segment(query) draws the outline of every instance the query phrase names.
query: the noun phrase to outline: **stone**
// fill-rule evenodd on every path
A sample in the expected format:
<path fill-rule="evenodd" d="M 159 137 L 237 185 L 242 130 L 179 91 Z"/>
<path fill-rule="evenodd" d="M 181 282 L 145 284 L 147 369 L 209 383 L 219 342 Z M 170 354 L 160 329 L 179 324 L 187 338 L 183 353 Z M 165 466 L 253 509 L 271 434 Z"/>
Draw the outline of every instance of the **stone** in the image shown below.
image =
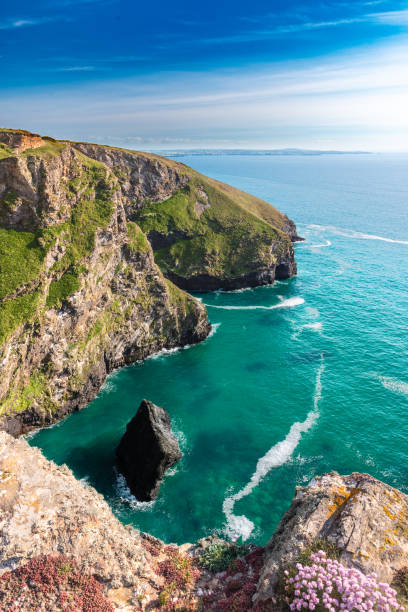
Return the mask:
<path fill-rule="evenodd" d="M 172 432 L 170 418 L 167 412 L 163 408 L 143 399 L 136 414 L 128 424 L 126 431 L 116 450 L 117 464 L 119 470 L 123 475 L 129 488 L 139 501 L 149 501 L 157 497 L 161 482 L 165 471 L 176 463 L 182 456 L 177 439 Z"/>
<path fill-rule="evenodd" d="M 367 574 L 376 571 L 379 581 L 391 583 L 397 572 L 408 566 L 408 496 L 394 488 L 366 474 L 356 473 L 345 476 L 333 472 L 313 479 L 308 487 L 298 487 L 290 508 L 283 517 L 275 533 L 266 548 L 264 566 L 262 570 L 254 603 L 260 603 L 273 597 L 281 568 L 296 561 L 301 551 L 318 539 L 324 539 L 334 544 L 339 551 L 341 563 L 348 567 L 353 567 Z"/>

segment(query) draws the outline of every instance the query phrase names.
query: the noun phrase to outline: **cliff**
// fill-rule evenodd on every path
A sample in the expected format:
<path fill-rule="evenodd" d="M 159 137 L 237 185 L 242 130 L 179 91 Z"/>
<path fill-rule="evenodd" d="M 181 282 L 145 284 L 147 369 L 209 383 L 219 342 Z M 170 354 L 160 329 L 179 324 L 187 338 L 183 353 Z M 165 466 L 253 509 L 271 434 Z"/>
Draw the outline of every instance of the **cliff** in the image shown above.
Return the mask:
<path fill-rule="evenodd" d="M 117 367 L 143 358 L 159 350 L 197 342 L 205 338 L 210 328 L 205 310 L 201 304 L 168 281 L 156 265 L 150 244 L 138 226 L 127 219 L 117 178 L 106 165 L 86 157 L 70 145 L 46 140 L 42 147 L 6 154 L 0 161 L 0 420 L 0 426 L 16 435 L 30 428 L 50 423 L 70 411 L 84 406 L 95 396 L 108 372 Z"/>
<path fill-rule="evenodd" d="M 93 159 L 103 162 L 115 173 L 118 179 L 127 217 L 136 222 L 146 234 L 154 250 L 156 261 L 165 275 L 183 289 L 196 290 L 231 289 L 272 283 L 275 279 L 288 278 L 297 273 L 293 247 L 290 241 L 299 239 L 293 222 L 271 205 L 244 192 L 204 176 L 181 163 L 151 155 L 84 143 L 73 143 L 74 147 Z"/>
<path fill-rule="evenodd" d="M 356 567 L 366 575 L 375 570 L 379 579 L 398 586 L 398 575 L 408 581 L 408 497 L 395 489 L 365 474 L 343 476 L 333 473 L 317 478 L 306 487 L 298 488 L 294 500 L 267 546 L 242 552 L 242 557 L 230 565 L 226 571 L 216 574 L 210 572 L 197 562 L 199 549 L 190 545 L 168 547 L 158 540 L 121 524 L 114 516 L 102 496 L 85 483 L 77 481 L 66 466 L 57 466 L 43 457 L 39 450 L 29 446 L 25 440 L 14 438 L 0 431 L 0 605 L 7 610 L 12 603 L 18 609 L 65 610 L 59 603 L 63 594 L 69 593 L 73 601 L 85 591 L 88 597 L 87 602 L 71 609 L 84 611 L 135 610 L 229 610 L 262 612 L 284 610 L 278 596 L 282 570 L 293 565 L 308 548 L 329 546 L 345 566 Z M 178 596 L 178 607 L 168 602 Z M 400 601 L 405 605 L 403 589 Z M 52 584 L 48 580 L 46 571 L 51 575 Z"/>
<path fill-rule="evenodd" d="M 203 176 L 184 165 L 153 155 L 88 144 L 57 141 L 19 130 L 0 130 L 0 408 L 0 428 L 17 435 L 33 427 L 45 425 L 85 405 L 95 396 L 108 372 L 117 367 L 142 359 L 158 350 L 194 343 L 204 339 L 210 330 L 205 308 L 179 287 L 199 289 L 263 284 L 295 273 L 296 269 L 291 238 L 296 239 L 296 228 L 288 218 L 265 202 Z"/>

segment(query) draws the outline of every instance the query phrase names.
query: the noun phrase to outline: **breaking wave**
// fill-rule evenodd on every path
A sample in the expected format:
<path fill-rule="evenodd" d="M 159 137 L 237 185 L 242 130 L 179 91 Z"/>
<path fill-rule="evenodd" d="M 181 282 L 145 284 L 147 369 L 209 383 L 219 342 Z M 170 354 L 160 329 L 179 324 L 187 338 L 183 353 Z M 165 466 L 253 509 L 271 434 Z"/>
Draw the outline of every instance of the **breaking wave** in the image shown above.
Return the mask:
<path fill-rule="evenodd" d="M 116 470 L 116 493 L 119 500 L 123 502 L 127 502 L 132 508 L 132 509 L 144 512 L 151 510 L 157 500 L 153 500 L 148 502 L 142 502 L 136 499 L 136 498 L 131 492 L 127 485 L 124 476 Z"/>
<path fill-rule="evenodd" d="M 302 298 L 298 297 L 289 298 L 277 304 L 270 306 L 255 305 L 253 306 L 226 306 L 221 305 L 205 304 L 205 306 L 213 308 L 229 310 L 253 310 L 257 309 L 270 310 L 282 308 L 293 307 L 303 304 L 306 301 Z"/>
<path fill-rule="evenodd" d="M 385 242 L 390 243 L 394 243 L 399 244 L 408 245 L 408 240 L 394 239 L 382 236 L 364 233 L 346 229 L 340 229 L 334 226 L 309 225 L 308 228 L 314 229 L 325 230 L 330 231 L 338 235 L 353 239 L 376 240 Z"/>
<path fill-rule="evenodd" d="M 299 329 L 292 336 L 294 340 L 297 340 L 302 332 L 305 330 L 308 330 L 313 331 L 317 333 L 321 333 L 323 329 L 323 323 L 321 322 L 312 322 L 314 323 L 309 323 L 301 325 Z"/>
<path fill-rule="evenodd" d="M 328 247 L 332 245 L 331 241 L 326 239 L 325 243 L 317 244 L 308 244 L 307 242 L 299 244 L 298 247 L 301 246 L 303 246 L 309 248 L 321 248 Z"/>
<path fill-rule="evenodd" d="M 241 537 L 243 541 L 247 540 L 253 531 L 255 526 L 245 515 L 238 516 L 233 513 L 235 503 L 247 496 L 252 492 L 272 469 L 284 465 L 291 457 L 299 443 L 303 433 L 306 433 L 315 423 L 319 417 L 319 405 L 322 395 L 322 387 L 321 378 L 325 367 L 323 353 L 321 356 L 321 363 L 317 373 L 315 386 L 314 399 L 314 406 L 307 416 L 306 420 L 302 422 L 295 422 L 291 427 L 285 439 L 274 445 L 263 457 L 259 459 L 255 471 L 250 480 L 243 489 L 234 494 L 227 497 L 223 503 L 223 511 L 226 517 L 226 525 L 225 530 L 228 537 L 234 539 Z"/>

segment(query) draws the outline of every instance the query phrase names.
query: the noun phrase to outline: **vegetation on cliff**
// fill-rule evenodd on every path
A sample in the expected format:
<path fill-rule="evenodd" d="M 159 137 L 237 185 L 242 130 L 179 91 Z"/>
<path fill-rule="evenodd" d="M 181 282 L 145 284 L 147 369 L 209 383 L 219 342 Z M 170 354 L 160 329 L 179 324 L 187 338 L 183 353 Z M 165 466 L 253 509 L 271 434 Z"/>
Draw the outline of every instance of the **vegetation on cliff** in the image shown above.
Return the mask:
<path fill-rule="evenodd" d="M 210 328 L 204 307 L 164 278 L 155 264 L 150 243 L 138 225 L 126 218 L 117 177 L 107 165 L 84 154 L 69 144 L 19 131 L 0 131 L 1 148 L 6 154 L 0 160 L 0 358 L 2 368 L 0 387 L 0 426 L 16 433 L 54 420 L 68 411 L 85 405 L 94 396 L 110 369 L 145 357 L 155 351 L 198 341 L 206 337 Z"/>
<path fill-rule="evenodd" d="M 135 218 L 152 243 L 155 250 L 155 257 L 163 272 L 182 286 L 187 286 L 193 282 L 195 277 L 205 275 L 221 286 L 230 279 L 237 277 L 244 277 L 255 270 L 268 269 L 279 263 L 281 257 L 292 248 L 288 237 L 281 231 L 244 209 L 229 196 L 199 175 L 192 173 L 190 183 L 166 201 L 153 203 L 134 214 Z"/>

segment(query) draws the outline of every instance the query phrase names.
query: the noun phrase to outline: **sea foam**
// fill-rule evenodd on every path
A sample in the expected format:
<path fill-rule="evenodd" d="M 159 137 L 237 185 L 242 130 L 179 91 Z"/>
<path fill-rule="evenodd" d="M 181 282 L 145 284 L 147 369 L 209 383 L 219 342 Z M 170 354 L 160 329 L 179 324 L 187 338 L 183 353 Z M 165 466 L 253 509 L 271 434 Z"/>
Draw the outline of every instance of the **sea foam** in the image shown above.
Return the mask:
<path fill-rule="evenodd" d="M 312 229 L 316 229 L 325 231 L 329 231 L 335 234 L 345 237 L 353 239 L 375 240 L 390 243 L 394 243 L 399 244 L 408 245 L 408 240 L 397 239 L 393 239 L 388 237 L 360 232 L 353 230 L 338 228 L 334 226 L 308 225 L 308 227 Z"/>
<path fill-rule="evenodd" d="M 378 380 L 379 380 L 385 389 L 405 395 L 408 395 L 408 383 L 399 380 L 391 377 L 377 376 Z"/>
<path fill-rule="evenodd" d="M 234 539 L 241 537 L 243 541 L 247 540 L 253 531 L 255 526 L 245 515 L 238 516 L 233 513 L 235 503 L 250 494 L 273 468 L 279 467 L 286 463 L 291 457 L 299 443 L 303 433 L 306 433 L 315 423 L 319 417 L 319 405 L 322 395 L 322 385 L 321 378 L 325 367 L 323 353 L 321 356 L 321 363 L 317 373 L 315 386 L 314 399 L 314 405 L 304 422 L 295 422 L 291 427 L 285 439 L 274 445 L 263 457 L 259 459 L 255 470 L 249 482 L 241 490 L 234 494 L 227 497 L 223 503 L 223 511 L 226 517 L 226 525 L 225 530 L 228 537 Z"/>
<path fill-rule="evenodd" d="M 306 301 L 300 297 L 292 297 L 294 298 L 289 298 L 277 304 L 270 306 L 255 305 L 251 306 L 232 306 L 222 305 L 204 304 L 208 307 L 220 309 L 231 310 L 255 310 L 257 309 L 270 310 L 290 307 L 294 307 L 302 304 Z"/>

